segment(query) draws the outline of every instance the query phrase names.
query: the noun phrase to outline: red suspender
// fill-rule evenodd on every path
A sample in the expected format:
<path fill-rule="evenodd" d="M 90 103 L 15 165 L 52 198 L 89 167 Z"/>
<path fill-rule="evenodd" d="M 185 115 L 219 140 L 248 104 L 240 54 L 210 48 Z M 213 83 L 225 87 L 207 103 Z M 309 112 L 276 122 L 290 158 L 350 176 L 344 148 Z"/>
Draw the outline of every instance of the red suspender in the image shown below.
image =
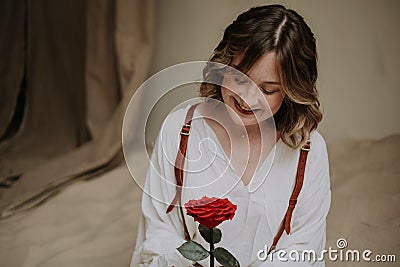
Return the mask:
<path fill-rule="evenodd" d="M 304 174 L 308 153 L 311 150 L 310 141 L 306 141 L 308 142 L 301 148 L 300 153 L 297 171 L 296 178 L 295 186 L 292 192 L 287 210 L 281 223 L 277 233 L 274 238 L 271 246 L 268 252 L 269 254 L 273 250 L 275 250 L 277 244 L 284 231 L 284 229 L 288 235 L 290 232 L 290 224 L 293 211 L 297 203 L 297 199 L 302 188 L 304 179 Z"/>
<path fill-rule="evenodd" d="M 176 193 L 174 198 L 166 211 L 168 213 L 181 201 L 181 197 L 183 182 L 183 170 L 186 156 L 188 139 L 189 137 L 190 129 L 194 111 L 198 104 L 196 104 L 190 107 L 186 115 L 185 121 L 180 133 L 180 144 L 175 163 L 174 170 L 176 181 Z M 301 149 L 300 154 L 296 177 L 296 183 L 290 198 L 287 210 L 271 246 L 268 253 L 274 250 L 284 230 L 285 230 L 288 235 L 290 232 L 290 224 L 293 211 L 297 203 L 297 199 L 302 188 L 304 178 L 304 174 L 308 152 L 310 151 L 310 140 Z M 185 222 L 182 205 L 179 206 L 184 228 L 185 239 L 190 241 L 190 236 Z"/>
<path fill-rule="evenodd" d="M 190 241 L 190 236 L 186 225 L 182 206 L 180 202 L 181 201 L 181 197 L 183 181 L 183 172 L 184 164 L 186 156 L 187 146 L 190 130 L 193 115 L 194 111 L 198 104 L 197 104 L 190 107 L 186 115 L 185 122 L 181 130 L 180 135 L 180 140 L 179 151 L 178 151 L 175 163 L 174 170 L 175 175 L 176 179 L 176 194 L 173 200 L 167 209 L 167 214 L 179 203 L 180 213 L 182 218 L 184 229 L 185 239 Z"/>

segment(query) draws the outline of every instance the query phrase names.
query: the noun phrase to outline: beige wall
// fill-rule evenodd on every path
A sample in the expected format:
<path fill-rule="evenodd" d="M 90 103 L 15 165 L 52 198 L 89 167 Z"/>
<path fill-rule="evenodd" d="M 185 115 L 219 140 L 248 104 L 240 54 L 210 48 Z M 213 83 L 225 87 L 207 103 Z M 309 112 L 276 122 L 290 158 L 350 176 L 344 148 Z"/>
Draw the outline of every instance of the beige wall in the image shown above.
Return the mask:
<path fill-rule="evenodd" d="M 319 55 L 319 88 L 325 116 L 319 129 L 328 141 L 344 137 L 367 138 L 380 138 L 393 133 L 400 133 L 400 126 L 398 117 L 400 109 L 397 103 L 400 98 L 400 55 L 398 51 L 400 47 L 399 20 L 400 1 L 367 1 L 363 0 L 351 1 L 327 1 L 314 0 L 310 1 L 278 1 L 298 11 L 309 24 L 316 35 Z M 268 1 L 206 0 L 199 1 L 175 0 L 157 0 L 156 5 L 156 42 L 151 72 L 154 73 L 173 64 L 195 60 L 206 60 L 222 36 L 223 30 L 238 14 L 252 6 L 279 2 Z M 148 141 L 154 138 L 163 118 L 175 103 L 180 102 L 179 95 L 184 99 L 198 95 L 193 86 L 184 91 L 175 92 L 163 99 L 152 114 L 148 126 Z"/>

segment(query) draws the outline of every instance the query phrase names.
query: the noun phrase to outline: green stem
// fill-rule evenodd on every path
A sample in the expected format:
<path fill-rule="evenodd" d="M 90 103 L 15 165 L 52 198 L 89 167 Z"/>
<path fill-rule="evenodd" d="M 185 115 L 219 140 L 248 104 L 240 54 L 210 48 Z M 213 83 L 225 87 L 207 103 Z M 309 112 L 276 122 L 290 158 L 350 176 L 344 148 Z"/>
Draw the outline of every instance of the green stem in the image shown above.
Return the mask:
<path fill-rule="evenodd" d="M 214 267 L 214 246 L 213 233 L 213 229 L 211 229 L 213 228 L 209 229 L 210 237 L 210 267 Z"/>

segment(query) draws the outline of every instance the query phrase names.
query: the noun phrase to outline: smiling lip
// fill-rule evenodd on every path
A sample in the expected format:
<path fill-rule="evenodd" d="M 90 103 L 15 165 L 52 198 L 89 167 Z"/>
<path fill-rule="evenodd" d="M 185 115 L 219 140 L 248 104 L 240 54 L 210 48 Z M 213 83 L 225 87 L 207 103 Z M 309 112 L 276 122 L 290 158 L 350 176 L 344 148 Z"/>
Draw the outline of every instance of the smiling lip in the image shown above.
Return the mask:
<path fill-rule="evenodd" d="M 252 115 L 254 114 L 253 110 L 246 110 L 242 109 L 240 105 L 236 99 L 234 97 L 234 104 L 236 109 L 241 113 L 245 115 Z"/>

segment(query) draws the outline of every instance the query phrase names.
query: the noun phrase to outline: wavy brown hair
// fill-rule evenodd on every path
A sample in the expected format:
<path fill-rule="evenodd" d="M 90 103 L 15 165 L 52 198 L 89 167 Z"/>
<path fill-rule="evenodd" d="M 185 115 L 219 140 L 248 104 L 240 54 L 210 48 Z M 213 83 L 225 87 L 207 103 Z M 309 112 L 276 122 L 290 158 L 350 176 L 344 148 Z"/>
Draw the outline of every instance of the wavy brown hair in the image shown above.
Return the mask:
<path fill-rule="evenodd" d="M 209 61 L 230 65 L 234 57 L 243 54 L 243 60 L 234 68 L 246 73 L 265 52 L 275 52 L 277 57 L 277 65 L 280 81 L 285 98 L 279 110 L 274 116 L 276 127 L 280 132 L 282 141 L 292 148 L 298 148 L 309 139 L 311 131 L 315 130 L 322 117 L 316 86 L 317 74 L 317 61 L 316 42 L 313 33 L 302 17 L 296 12 L 281 5 L 270 5 L 266 6 L 254 7 L 239 15 L 236 20 L 226 28 L 222 39 L 215 49 Z M 204 82 L 200 86 L 200 96 L 215 99 L 222 101 L 221 86 L 207 81 L 217 81 L 220 85 L 223 78 L 222 69 L 218 69 L 217 64 L 209 63 L 204 70 Z"/>

